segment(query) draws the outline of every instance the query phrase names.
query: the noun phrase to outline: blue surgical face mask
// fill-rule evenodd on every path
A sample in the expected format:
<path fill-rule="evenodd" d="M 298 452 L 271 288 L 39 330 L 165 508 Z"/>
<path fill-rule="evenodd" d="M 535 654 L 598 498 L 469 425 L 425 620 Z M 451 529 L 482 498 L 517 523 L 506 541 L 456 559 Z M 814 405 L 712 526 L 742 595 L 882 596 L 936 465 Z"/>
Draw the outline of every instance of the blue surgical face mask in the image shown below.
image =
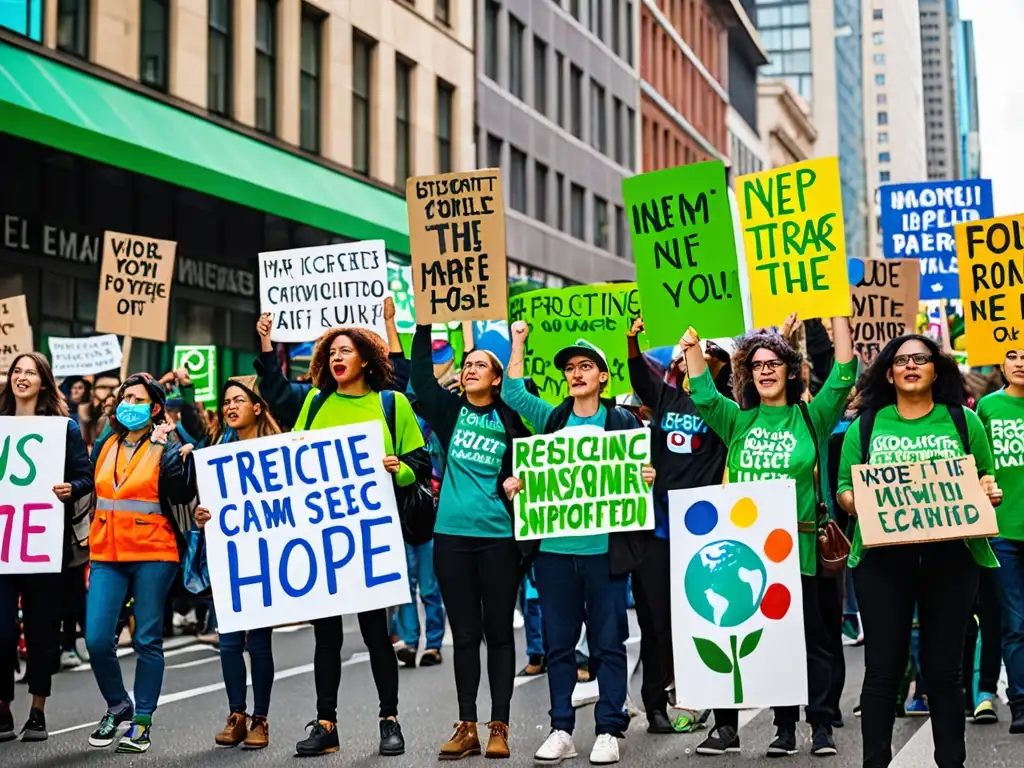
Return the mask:
<path fill-rule="evenodd" d="M 151 416 L 151 405 L 147 403 L 133 404 L 125 402 L 118 403 L 116 411 L 116 418 L 118 422 L 128 430 L 132 431 L 140 429 L 146 425 L 149 421 Z"/>

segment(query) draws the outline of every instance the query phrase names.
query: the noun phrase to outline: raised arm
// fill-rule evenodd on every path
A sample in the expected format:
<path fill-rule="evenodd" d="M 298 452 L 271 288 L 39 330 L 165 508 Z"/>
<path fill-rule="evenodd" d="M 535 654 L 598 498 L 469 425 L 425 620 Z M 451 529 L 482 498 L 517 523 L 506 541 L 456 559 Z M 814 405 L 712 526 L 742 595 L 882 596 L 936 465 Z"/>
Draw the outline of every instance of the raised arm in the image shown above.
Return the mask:
<path fill-rule="evenodd" d="M 312 385 L 288 381 L 281 371 L 275 355 L 270 337 L 272 323 L 269 312 L 259 318 L 257 328 L 261 344 L 261 354 L 254 363 L 254 368 L 260 379 L 260 391 L 275 416 L 282 421 L 295 424 L 307 395 L 312 390 Z"/>
<path fill-rule="evenodd" d="M 418 324 L 413 338 L 411 354 L 410 377 L 413 391 L 417 397 L 422 415 L 431 426 L 435 426 L 446 401 L 459 401 L 458 396 L 440 385 L 434 374 L 431 350 L 432 342 L 430 325 Z"/>
<path fill-rule="evenodd" d="M 509 407 L 532 425 L 538 433 L 542 433 L 555 407 L 540 398 L 531 394 L 527 391 L 523 380 L 525 344 L 529 329 L 525 322 L 517 321 L 510 326 L 511 353 L 508 367 L 506 369 L 502 387 L 502 398 Z"/>
<path fill-rule="evenodd" d="M 727 443 L 731 440 L 736 419 L 739 412 L 739 405 L 721 393 L 713 380 L 700 347 L 700 340 L 696 331 L 691 326 L 682 338 L 680 343 L 684 350 L 690 378 L 690 391 L 691 397 L 701 416 L 712 430 Z"/>
<path fill-rule="evenodd" d="M 636 318 L 627 334 L 628 366 L 631 386 L 643 404 L 652 409 L 656 408 L 662 394 L 662 390 L 666 385 L 654 375 L 643 356 L 638 343 L 638 334 L 644 331 L 644 326 L 642 318 Z"/>
<path fill-rule="evenodd" d="M 833 333 L 833 342 L 835 358 L 836 363 L 843 364 L 851 362 L 854 358 L 854 352 L 850 319 L 847 317 L 833 317 L 831 321 Z"/>

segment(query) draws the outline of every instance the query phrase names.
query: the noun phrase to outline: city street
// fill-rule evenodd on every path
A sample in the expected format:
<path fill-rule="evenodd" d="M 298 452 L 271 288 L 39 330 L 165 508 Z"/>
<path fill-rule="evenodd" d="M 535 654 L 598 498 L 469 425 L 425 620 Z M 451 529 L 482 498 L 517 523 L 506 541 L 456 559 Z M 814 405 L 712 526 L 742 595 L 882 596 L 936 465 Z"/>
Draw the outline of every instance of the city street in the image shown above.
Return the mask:
<path fill-rule="evenodd" d="M 278 765 L 292 758 L 294 743 L 303 736 L 302 726 L 315 716 L 312 670 L 312 633 L 308 626 L 275 633 L 274 645 L 277 673 L 271 709 L 271 746 L 262 752 L 216 749 L 212 738 L 225 721 L 226 706 L 217 650 L 176 637 L 169 645 L 164 691 L 155 720 L 152 749 L 144 755 L 124 755 L 88 747 L 87 738 L 104 709 L 89 668 L 57 674 L 48 710 L 49 741 L 39 744 L 11 743 L 0 745 L 0 764 L 7 768 L 55 766 L 134 766 L 147 764 L 171 767 Z M 455 719 L 455 696 L 450 647 L 445 648 L 445 663 L 438 668 L 402 670 L 400 716 L 407 743 L 406 755 L 397 759 L 377 757 L 376 693 L 358 631 L 346 636 L 345 663 L 339 711 L 342 749 L 338 754 L 312 759 L 318 765 L 401 768 L 436 764 L 436 751 Z M 621 748 L 622 765 L 642 767 L 665 766 L 689 759 L 724 768 L 770 764 L 763 754 L 773 732 L 771 710 L 746 712 L 741 719 L 742 755 L 704 759 L 692 753 L 704 734 L 653 736 L 646 734 L 644 716 L 636 717 Z M 518 679 L 512 709 L 510 766 L 532 766 L 532 754 L 547 734 L 547 685 L 544 677 Z M 861 765 L 859 721 L 852 716 L 862 676 L 863 649 L 847 649 L 848 681 L 842 704 L 847 726 L 835 732 L 841 756 L 828 762 L 809 756 L 809 732 L 801 725 L 801 754 L 789 760 L 772 761 L 771 765 L 850 767 Z M 1009 737 L 1004 706 L 1004 722 L 994 726 L 968 726 L 968 767 L 1019 768 L 1024 762 L 1024 737 Z M 894 768 L 921 768 L 932 764 L 930 726 L 928 719 L 898 719 L 894 736 Z M 584 766 L 594 739 L 592 706 L 579 707 L 576 745 L 581 757 L 565 764 Z M 19 728 L 27 712 L 27 698 L 20 686 L 14 708 Z M 486 675 L 481 687 L 480 714 L 486 718 L 488 707 Z M 128 653 L 122 658 L 127 680 L 132 680 L 134 654 Z M 633 699 L 639 700 L 640 670 L 632 678 Z M 632 662 L 639 646 L 634 642 L 629 645 Z M 523 649 L 523 634 L 519 631 L 516 646 Z M 471 758 L 478 765 L 484 758 Z"/>

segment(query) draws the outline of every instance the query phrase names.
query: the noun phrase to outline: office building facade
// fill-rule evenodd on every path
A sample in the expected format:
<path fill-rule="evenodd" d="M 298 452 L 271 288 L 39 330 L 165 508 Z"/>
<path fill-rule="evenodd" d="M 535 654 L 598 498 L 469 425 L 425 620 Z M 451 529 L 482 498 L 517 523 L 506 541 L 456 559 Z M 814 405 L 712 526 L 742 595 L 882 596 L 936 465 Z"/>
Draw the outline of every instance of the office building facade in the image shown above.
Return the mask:
<path fill-rule="evenodd" d="M 731 173 L 733 177 L 759 172 L 767 166 L 765 142 L 759 132 L 758 112 L 759 108 L 757 69 L 768 62 L 768 57 L 751 19 L 757 14 L 755 0 L 742 0 L 735 10 L 735 22 L 729 26 L 727 35 L 728 45 L 728 91 L 730 100 L 726 120 L 726 125 Z"/>
<path fill-rule="evenodd" d="M 957 30 L 956 62 L 957 66 L 957 119 L 960 165 L 960 177 L 966 179 L 980 178 L 981 162 L 978 104 L 978 90 L 973 25 L 970 20 L 960 20 Z"/>
<path fill-rule="evenodd" d="M 960 28 L 957 0 L 919 0 L 920 31 L 927 157 L 927 178 L 938 180 L 955 179 L 960 176 L 961 166 L 957 82 L 957 39 Z"/>

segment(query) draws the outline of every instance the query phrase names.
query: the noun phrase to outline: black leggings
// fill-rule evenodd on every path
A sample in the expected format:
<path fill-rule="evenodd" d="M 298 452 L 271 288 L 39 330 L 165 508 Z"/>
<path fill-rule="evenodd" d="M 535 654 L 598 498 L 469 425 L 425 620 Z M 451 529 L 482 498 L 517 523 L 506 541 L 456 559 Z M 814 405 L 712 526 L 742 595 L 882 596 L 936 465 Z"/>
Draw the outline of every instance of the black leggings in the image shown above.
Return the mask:
<path fill-rule="evenodd" d="M 390 639 L 387 617 L 387 610 L 382 608 L 357 614 L 363 640 L 369 652 L 371 669 L 378 694 L 381 718 L 398 717 L 398 662 Z M 341 652 L 344 637 L 342 616 L 325 618 L 313 621 L 315 642 L 314 663 L 314 675 L 317 698 L 317 719 L 332 722 L 337 722 L 337 703 L 342 671 Z"/>
<path fill-rule="evenodd" d="M 963 658 L 963 684 L 965 691 L 965 709 L 973 710 L 976 705 L 973 688 L 973 674 L 976 649 L 980 631 L 981 651 L 979 669 L 978 691 L 995 695 L 1002 664 L 1002 626 L 996 581 L 997 576 L 996 569 L 979 568 L 979 587 L 974 609 L 977 621 L 970 617 L 968 623 Z"/>
<path fill-rule="evenodd" d="M 644 557 L 632 574 L 632 588 L 635 601 L 637 619 L 641 630 L 641 660 L 643 667 L 643 678 L 641 692 L 645 710 L 649 715 L 656 711 L 666 712 L 668 701 L 667 688 L 674 678 L 673 659 L 671 609 L 671 574 L 669 541 L 652 537 L 648 542 Z"/>
<path fill-rule="evenodd" d="M 515 674 L 515 641 L 513 627 L 513 615 L 519 591 L 521 554 L 512 538 L 485 538 L 434 534 L 434 567 L 453 634 L 455 675 L 460 721 L 477 723 L 477 696 L 481 674 L 480 643 L 486 638 L 488 675 L 492 703 L 491 720 L 508 724 Z"/>
<path fill-rule="evenodd" d="M 61 573 L 0 575 L 0 701 L 9 703 L 13 700 L 15 691 L 15 668 L 18 663 L 17 649 L 19 637 L 18 606 L 19 594 L 21 600 L 26 648 L 28 653 L 26 679 L 29 695 L 49 697 L 51 693 L 51 677 L 59 662 L 60 647 L 59 634 L 61 583 Z"/>

